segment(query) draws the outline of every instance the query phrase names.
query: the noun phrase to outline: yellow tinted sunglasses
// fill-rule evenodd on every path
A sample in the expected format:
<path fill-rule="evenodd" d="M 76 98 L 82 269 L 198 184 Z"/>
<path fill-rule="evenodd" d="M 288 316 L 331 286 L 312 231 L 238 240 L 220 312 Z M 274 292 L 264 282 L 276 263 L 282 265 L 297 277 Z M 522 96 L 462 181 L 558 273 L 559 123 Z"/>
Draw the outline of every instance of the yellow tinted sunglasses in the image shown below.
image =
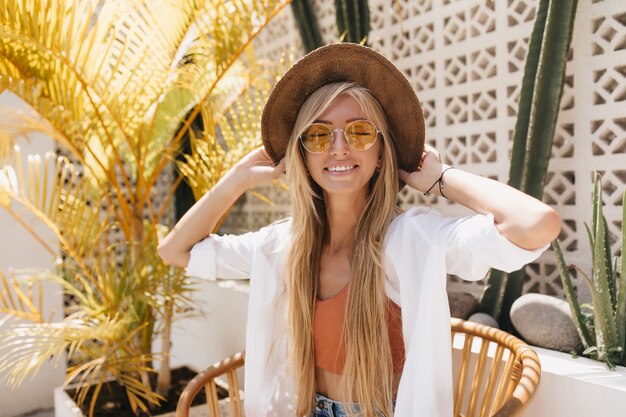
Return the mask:
<path fill-rule="evenodd" d="M 338 128 L 331 131 L 329 126 L 319 123 L 314 123 L 307 127 L 303 133 L 299 137 L 304 148 L 309 152 L 317 154 L 327 151 L 335 139 L 335 133 L 340 130 L 343 132 L 346 141 L 351 148 L 358 151 L 363 151 L 368 149 L 373 146 L 380 132 L 373 123 L 367 120 L 357 120 L 350 123 L 343 129 Z"/>

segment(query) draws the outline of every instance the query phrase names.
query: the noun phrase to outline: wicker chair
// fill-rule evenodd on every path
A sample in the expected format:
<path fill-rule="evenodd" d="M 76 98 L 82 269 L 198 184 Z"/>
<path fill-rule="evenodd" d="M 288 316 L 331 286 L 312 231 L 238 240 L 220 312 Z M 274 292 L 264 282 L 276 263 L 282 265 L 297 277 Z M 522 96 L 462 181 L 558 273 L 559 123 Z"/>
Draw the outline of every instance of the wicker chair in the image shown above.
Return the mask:
<path fill-rule="evenodd" d="M 503 331 L 486 326 L 453 318 L 451 324 L 455 368 L 454 389 L 454 417 L 511 417 L 520 416 L 523 410 L 536 391 L 540 379 L 541 367 L 536 353 L 522 341 Z M 188 417 L 193 398 L 204 388 L 208 399 L 209 416 L 214 417 L 222 416 L 220 409 L 231 417 L 243 417 L 242 398 L 236 376 L 236 370 L 244 365 L 244 353 L 240 352 L 214 365 L 196 376 L 187 386 L 180 397 L 176 412 L 176 417 Z M 228 382 L 229 399 L 226 403 L 218 401 L 215 378 L 225 375 Z"/>
<path fill-rule="evenodd" d="M 535 352 L 521 340 L 503 331 L 490 327 L 453 318 L 451 324 L 453 346 L 460 342 L 462 346 L 461 350 L 453 349 L 453 355 L 458 362 L 454 380 L 454 416 L 471 417 L 511 417 L 520 416 L 537 389 L 541 372 L 540 362 Z M 476 356 L 472 357 L 472 351 L 477 352 Z"/>
<path fill-rule="evenodd" d="M 188 384 L 182 393 L 179 399 L 176 410 L 176 417 L 188 417 L 190 413 L 192 401 L 200 392 L 204 388 L 206 393 L 208 409 L 208 415 L 212 417 L 222 416 L 224 414 L 234 417 L 244 417 L 241 393 L 236 373 L 237 369 L 243 367 L 244 363 L 244 352 L 240 352 L 217 363 L 196 375 Z M 226 413 L 222 413 L 225 403 L 218 400 L 217 390 L 218 386 L 224 384 L 216 377 L 223 377 L 225 374 L 228 384 L 228 391 L 229 395 L 227 403 L 230 407 Z"/>

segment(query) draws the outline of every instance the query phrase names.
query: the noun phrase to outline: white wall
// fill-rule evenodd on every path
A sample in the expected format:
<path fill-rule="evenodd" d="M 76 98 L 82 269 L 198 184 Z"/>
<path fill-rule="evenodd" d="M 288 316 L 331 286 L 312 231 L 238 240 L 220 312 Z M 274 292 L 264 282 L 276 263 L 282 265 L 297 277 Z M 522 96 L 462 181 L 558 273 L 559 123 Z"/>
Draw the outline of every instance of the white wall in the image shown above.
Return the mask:
<path fill-rule="evenodd" d="M 41 408 L 47 408 L 53 406 L 53 389 L 62 384 L 65 370 L 65 360 L 61 359 L 59 369 L 54 369 L 53 363 L 45 364 L 34 378 L 28 378 L 18 389 L 13 390 L 4 384 L 0 384 L 0 417 L 12 416 Z M 42 248 L 40 244 L 25 231 L 6 211 L 0 208 L 0 270 L 5 274 L 11 269 L 39 267 L 49 267 L 52 262 L 52 256 Z M 47 318 L 51 316 L 59 320 L 62 316 L 62 298 L 59 287 L 55 285 L 45 285 L 44 290 L 44 310 Z M 34 136 L 30 142 L 22 141 L 18 142 L 24 155 L 38 153 L 42 154 L 53 149 L 52 139 L 41 136 Z M 25 103 L 9 93 L 2 93 L 0 97 L 0 104 L 20 108 L 26 108 Z M 39 232 L 46 232 L 34 219 L 29 219 L 28 224 Z"/>
<path fill-rule="evenodd" d="M 555 417 L 559 416 L 578 417 L 596 416 L 609 417 L 621 417 L 626 415 L 626 368 L 619 367 L 612 371 L 608 370 L 603 363 L 585 358 L 574 358 L 570 355 L 545 349 L 533 347 L 538 353 L 542 368 L 542 378 L 537 392 L 534 399 L 528 407 L 525 415 L 536 417 Z"/>
<path fill-rule="evenodd" d="M 196 308 L 203 313 L 194 317 L 185 319 L 175 323 L 172 338 L 172 366 L 187 365 L 198 371 L 202 370 L 215 363 L 244 349 L 245 339 L 245 325 L 247 317 L 248 293 L 244 286 L 237 289 L 229 288 L 240 283 L 231 281 L 213 282 L 199 280 L 195 281 L 197 290 L 192 296 Z M 242 372 L 239 373 L 240 383 L 243 384 Z M 156 344 L 155 351 L 159 351 L 160 347 Z"/>

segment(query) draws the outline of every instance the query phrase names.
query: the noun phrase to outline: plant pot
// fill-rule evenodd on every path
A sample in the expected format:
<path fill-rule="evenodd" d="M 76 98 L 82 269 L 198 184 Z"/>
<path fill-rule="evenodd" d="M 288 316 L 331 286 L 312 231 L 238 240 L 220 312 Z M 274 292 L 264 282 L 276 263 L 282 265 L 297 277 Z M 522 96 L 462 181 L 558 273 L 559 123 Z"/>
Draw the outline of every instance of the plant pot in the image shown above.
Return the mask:
<path fill-rule="evenodd" d="M 65 387 L 59 387 L 54 390 L 54 395 L 55 417 L 85 417 L 89 414 L 80 408 L 73 399 L 71 393 L 75 390 L 77 385 L 75 384 Z M 151 416 L 172 417 L 175 415 L 175 409 L 180 393 L 187 383 L 197 372 L 185 367 L 172 370 L 173 379 L 173 386 L 170 392 L 170 401 L 164 405 L 164 411 L 160 412 L 157 410 L 151 411 Z M 107 397 L 103 395 L 105 388 L 103 388 L 96 407 L 95 417 L 120 416 L 122 412 L 130 412 L 129 407 L 119 408 L 120 403 L 126 403 L 125 393 L 118 392 L 112 397 Z M 226 387 L 218 379 L 218 398 L 220 398 L 220 406 L 223 417 L 230 416 L 230 405 L 227 397 L 228 393 Z M 207 416 L 207 411 L 206 400 L 203 395 L 198 395 L 190 412 L 190 416 Z M 180 372 L 185 372 L 183 383 L 178 386 L 174 382 L 178 378 L 173 378 Z M 117 388 L 118 386 L 115 380 L 109 381 Z M 243 391 L 241 395 L 243 399 Z"/>
<path fill-rule="evenodd" d="M 54 389 L 54 403 L 55 417 L 85 417 L 81 410 L 76 403 L 67 393 L 64 387 L 58 387 Z M 76 388 L 71 386 L 70 388 Z"/>

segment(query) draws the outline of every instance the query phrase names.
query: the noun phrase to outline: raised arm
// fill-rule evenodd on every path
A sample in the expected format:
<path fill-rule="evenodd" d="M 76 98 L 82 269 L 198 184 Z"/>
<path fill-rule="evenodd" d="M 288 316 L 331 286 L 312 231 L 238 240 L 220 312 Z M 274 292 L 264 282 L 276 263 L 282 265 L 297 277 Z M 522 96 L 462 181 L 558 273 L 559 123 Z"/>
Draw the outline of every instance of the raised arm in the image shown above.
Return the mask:
<path fill-rule="evenodd" d="M 263 148 L 258 148 L 243 158 L 209 191 L 189 209 L 164 239 L 160 243 L 157 250 L 160 257 L 168 264 L 180 267 L 186 267 L 189 262 L 191 250 L 194 244 L 207 237 L 227 210 L 246 190 L 271 181 L 278 178 L 284 171 L 284 160 L 275 166 Z"/>
<path fill-rule="evenodd" d="M 443 192 L 447 198 L 473 210 L 478 213 L 489 213 L 493 214 L 496 225 L 500 233 L 510 241 L 522 248 L 531 250 L 539 248 L 554 240 L 558 236 L 560 229 L 560 217 L 551 207 L 536 199 L 514 188 L 500 182 L 466 172 L 459 169 L 448 169 L 443 176 Z M 410 173 L 400 170 L 400 178 L 412 187 L 420 191 L 425 192 L 434 184 L 448 166 L 440 162 L 437 154 L 431 148 L 423 157 L 420 170 Z M 439 187 L 435 186 L 429 192 L 441 196 Z"/>

